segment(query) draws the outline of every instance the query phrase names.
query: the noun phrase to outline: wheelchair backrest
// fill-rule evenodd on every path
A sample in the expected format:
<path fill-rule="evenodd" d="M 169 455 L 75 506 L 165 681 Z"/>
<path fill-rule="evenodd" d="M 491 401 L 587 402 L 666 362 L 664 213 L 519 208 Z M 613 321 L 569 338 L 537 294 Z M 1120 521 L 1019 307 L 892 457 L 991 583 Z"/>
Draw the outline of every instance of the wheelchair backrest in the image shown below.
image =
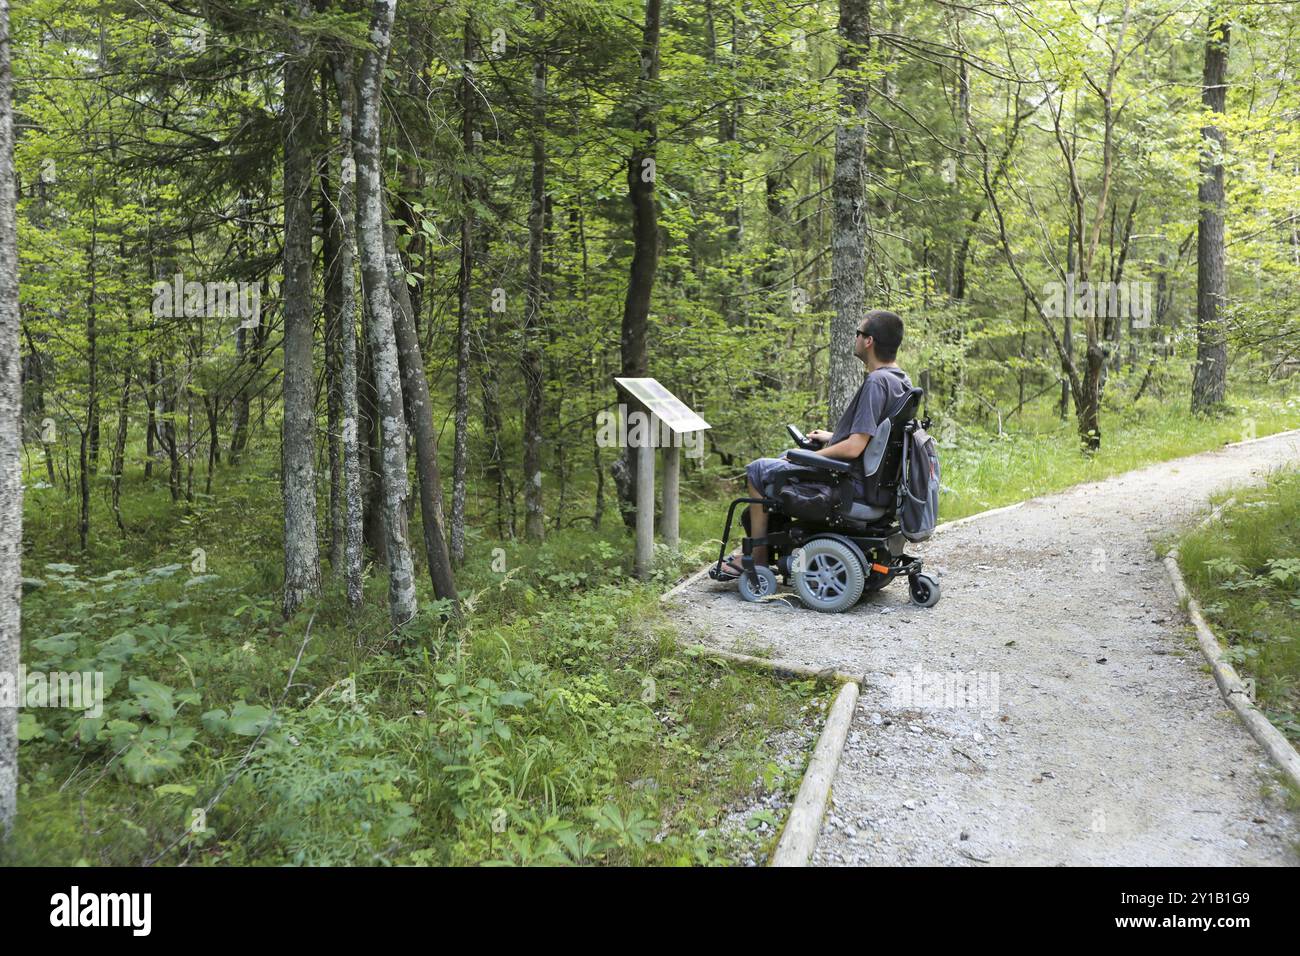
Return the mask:
<path fill-rule="evenodd" d="M 913 387 L 899 402 L 868 444 L 863 456 L 864 473 L 866 478 L 865 504 L 881 507 L 892 507 L 896 499 L 896 490 L 901 479 L 904 436 L 904 426 L 914 418 L 925 391 L 919 387 Z"/>

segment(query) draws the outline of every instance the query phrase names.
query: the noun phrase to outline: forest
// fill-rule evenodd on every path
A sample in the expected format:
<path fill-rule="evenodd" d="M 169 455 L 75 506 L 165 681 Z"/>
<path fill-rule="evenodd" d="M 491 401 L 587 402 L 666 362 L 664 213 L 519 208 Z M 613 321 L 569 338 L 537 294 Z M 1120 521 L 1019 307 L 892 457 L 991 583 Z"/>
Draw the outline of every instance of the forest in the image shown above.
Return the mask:
<path fill-rule="evenodd" d="M 13 865 L 751 864 L 768 858 L 835 690 L 822 679 L 782 676 L 696 652 L 658 598 L 718 554 L 723 519 L 751 460 L 790 448 L 784 425 L 832 429 L 864 380 L 853 337 L 870 309 L 890 309 L 906 323 L 898 361 L 919 388 L 943 464 L 940 519 L 949 521 L 1156 463 L 1300 427 L 1300 12 L 1295 3 L 1209 0 L 0 0 L 0 671 L 28 690 L 35 674 L 96 675 L 76 707 L 0 705 L 0 862 Z M 637 561 L 638 474 L 618 378 L 654 378 L 707 423 L 680 457 L 681 518 Z M 1300 669 L 1292 659 L 1269 686 L 1277 723 L 1300 740 Z"/>

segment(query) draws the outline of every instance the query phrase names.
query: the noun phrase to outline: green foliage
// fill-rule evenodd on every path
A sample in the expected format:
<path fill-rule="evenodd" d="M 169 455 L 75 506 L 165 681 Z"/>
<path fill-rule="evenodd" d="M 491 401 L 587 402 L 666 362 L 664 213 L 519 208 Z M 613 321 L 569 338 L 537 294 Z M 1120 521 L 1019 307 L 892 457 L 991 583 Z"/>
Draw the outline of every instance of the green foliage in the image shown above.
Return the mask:
<path fill-rule="evenodd" d="M 777 681 L 680 654 L 652 590 L 627 587 L 625 531 L 555 533 L 538 549 L 503 541 L 501 554 L 478 544 L 460 578 L 469 614 L 454 628 L 426 613 L 401 639 L 387 638 L 380 578 L 367 581 L 373 599 L 361 617 L 351 617 L 336 590 L 289 624 L 276 613 L 275 582 L 262 574 L 278 543 L 270 536 L 253 551 L 242 528 L 274 523 L 275 501 L 257 494 L 259 462 L 253 461 L 177 530 L 161 522 L 98 559 L 40 560 L 61 552 L 58 511 L 40 503 L 61 497 L 57 487 L 36 492 L 27 524 L 44 584 L 24 597 L 24 658 L 33 669 L 104 671 L 106 696 L 102 717 L 51 707 L 23 712 L 19 827 L 9 854 L 18 861 L 136 864 L 155 857 L 194 864 L 727 863 L 767 837 L 722 826 L 729 807 L 753 793 L 795 788 L 798 778 L 776 772 L 770 742 L 779 731 L 820 718 L 815 685 Z M 171 508 L 165 486 L 131 488 L 129 519 Z M 201 575 L 185 562 L 194 547 L 205 547 L 206 568 Z"/>
<path fill-rule="evenodd" d="M 1300 472 L 1293 470 L 1273 474 L 1263 487 L 1234 490 L 1234 502 L 1223 510 L 1219 519 L 1186 537 L 1180 546 L 1180 568 L 1225 648 L 1224 656 L 1256 683 L 1256 698 L 1272 721 L 1293 740 L 1300 741 Z"/>

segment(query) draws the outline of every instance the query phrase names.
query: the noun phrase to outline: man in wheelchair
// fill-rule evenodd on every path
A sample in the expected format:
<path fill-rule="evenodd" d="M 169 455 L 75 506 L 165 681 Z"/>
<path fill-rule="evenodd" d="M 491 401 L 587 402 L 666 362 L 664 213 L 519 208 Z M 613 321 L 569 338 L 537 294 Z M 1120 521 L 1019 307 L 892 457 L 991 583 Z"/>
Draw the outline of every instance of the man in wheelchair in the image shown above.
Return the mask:
<path fill-rule="evenodd" d="M 864 592 L 878 590 L 899 574 L 908 575 L 913 601 L 928 607 L 938 600 L 938 583 L 921 572 L 921 560 L 903 554 L 904 537 L 895 520 L 895 504 L 903 463 L 904 432 L 926 424 L 914 420 L 921 394 L 895 360 L 904 335 L 904 321 L 892 311 L 869 311 L 855 332 L 854 355 L 866 365 L 867 375 L 833 431 L 813 430 L 805 437 L 793 426 L 786 426 L 800 448 L 788 451 L 780 458 L 760 458 L 747 466 L 748 496 L 731 502 L 717 566 L 710 573 L 717 580 L 736 581 L 742 597 L 755 602 L 776 593 L 776 574 L 793 581 L 804 604 L 823 612 L 838 612 L 854 605 Z M 739 552 L 723 560 L 736 506 L 748 504 L 741 521 L 748 533 Z"/>

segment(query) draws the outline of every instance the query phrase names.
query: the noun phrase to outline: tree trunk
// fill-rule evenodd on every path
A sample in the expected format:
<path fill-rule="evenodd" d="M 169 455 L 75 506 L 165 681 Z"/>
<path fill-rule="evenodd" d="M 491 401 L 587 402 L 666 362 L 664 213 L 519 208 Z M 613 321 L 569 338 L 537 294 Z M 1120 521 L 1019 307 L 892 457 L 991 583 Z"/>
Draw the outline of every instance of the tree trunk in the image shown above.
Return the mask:
<path fill-rule="evenodd" d="M 869 0 L 840 0 L 839 17 L 840 49 L 837 68 L 840 87 L 840 115 L 835 138 L 835 166 L 832 185 L 833 209 L 832 242 L 832 295 L 835 313 L 831 323 L 830 360 L 828 391 L 828 422 L 836 422 L 862 383 L 862 367 L 854 354 L 855 332 L 864 315 L 867 225 L 867 205 L 865 191 L 868 100 L 867 81 L 859 74 L 870 39 Z"/>
<path fill-rule="evenodd" d="M 1066 310 L 1063 324 L 1061 361 L 1062 365 L 1062 378 L 1059 408 L 1059 418 L 1064 422 L 1069 414 L 1071 401 L 1071 379 L 1069 371 L 1074 361 L 1074 347 L 1073 308 Z M 1066 275 L 1074 275 L 1077 267 L 1076 256 L 1076 225 L 1073 216 L 1068 225 L 1067 242 Z"/>
<path fill-rule="evenodd" d="M 131 371 L 129 365 L 123 375 L 122 389 L 119 402 L 117 426 L 112 458 L 112 476 L 111 503 L 117 525 L 122 534 L 126 532 L 120 509 L 121 491 L 121 483 L 124 471 L 125 450 L 128 435 Z"/>
<path fill-rule="evenodd" d="M 718 108 L 716 140 L 724 147 L 720 151 L 717 194 L 721 206 L 724 232 L 718 261 L 727 268 L 720 282 L 721 294 L 720 310 L 728 327 L 740 324 L 744 287 L 744 271 L 739 258 L 742 236 L 742 222 L 739 184 L 733 182 L 731 146 L 735 141 L 741 99 L 723 101 Z M 705 1 L 707 55 L 709 63 L 718 71 L 720 62 L 717 17 L 712 0 Z M 730 14 L 731 38 L 731 55 L 734 62 L 737 49 L 737 23 L 734 10 Z"/>
<path fill-rule="evenodd" d="M 482 399 L 483 423 L 488 446 L 484 470 L 486 479 L 493 490 L 496 531 L 499 538 L 515 538 L 513 495 L 507 489 L 503 450 L 501 438 L 503 426 L 496 365 L 489 357 L 500 338 L 500 323 L 492 313 L 487 318 L 486 327 L 477 339 L 472 360 L 478 369 Z M 512 516 L 507 523 L 507 505 Z"/>
<path fill-rule="evenodd" d="M 238 384 L 231 406 L 231 433 L 228 451 L 228 463 L 233 466 L 239 464 L 247 439 L 253 371 L 258 365 L 254 356 L 250 356 L 249 335 L 250 330 L 241 321 L 235 332 L 236 369 L 239 377 Z M 247 221 L 252 202 L 246 191 L 241 188 L 238 201 L 240 213 L 247 220 L 240 224 L 241 243 L 244 256 L 251 256 L 253 251 L 250 239 L 251 223 Z M 258 341 L 255 330 L 252 336 L 254 347 Z"/>
<path fill-rule="evenodd" d="M 356 168 L 352 150 L 355 92 L 349 61 L 341 55 L 335 58 L 333 64 L 340 105 L 339 137 L 341 154 L 337 214 L 340 232 L 334 268 L 337 276 L 339 321 L 341 450 L 343 480 L 340 513 L 344 527 L 342 569 L 349 607 L 361 606 L 363 595 L 363 510 L 359 437 L 360 418 L 358 392 L 355 271 L 355 204 Z"/>
<path fill-rule="evenodd" d="M 1080 393 L 1075 396 L 1077 427 L 1082 446 L 1089 451 L 1094 451 L 1100 447 L 1101 440 L 1100 419 L 1100 408 L 1102 373 L 1108 356 L 1099 341 L 1090 341 L 1088 345 Z"/>
<path fill-rule="evenodd" d="M 247 441 L 247 437 L 250 407 L 249 392 L 251 385 L 249 377 L 241 379 L 239 390 L 232 403 L 231 416 L 231 434 L 228 452 L 228 461 L 233 466 L 239 464 Z M 245 367 L 255 365 L 250 359 L 247 338 L 248 330 L 241 324 L 237 329 L 235 335 L 236 367 L 246 376 Z M 150 420 L 151 426 L 153 421 L 153 407 L 151 402 L 150 411 Z"/>
<path fill-rule="evenodd" d="M 362 334 L 358 341 L 358 357 L 359 458 L 362 464 L 362 486 L 363 506 L 362 523 L 364 544 L 377 565 L 387 568 L 388 563 L 383 500 L 382 463 L 382 446 L 378 400 L 375 382 L 373 350 L 366 338 L 370 323 L 368 311 L 363 304 L 361 310 Z"/>
<path fill-rule="evenodd" d="M 78 527 L 80 551 L 84 554 L 88 549 L 88 537 L 90 525 L 90 479 L 88 458 L 89 434 L 89 428 L 80 430 L 78 483 L 79 491 L 79 516 Z"/>
<path fill-rule="evenodd" d="M 633 210 L 633 253 L 621 329 L 621 376 L 642 378 L 648 374 L 647 333 L 648 317 L 659 252 L 658 217 L 655 197 L 657 128 L 654 100 L 659 73 L 659 49 L 661 0 L 647 0 L 633 131 L 634 141 L 627 168 L 628 197 Z M 613 468 L 625 525 L 635 525 L 636 473 L 633 449 L 625 448 Z"/>
<path fill-rule="evenodd" d="M 186 376 L 184 388 L 186 401 L 185 462 L 186 469 L 185 496 L 188 505 L 193 503 L 193 485 L 194 451 L 195 446 L 193 429 L 194 369 L 194 359 L 197 352 L 197 348 L 192 337 L 187 344 L 186 367 Z"/>
<path fill-rule="evenodd" d="M 329 558 L 332 576 L 342 578 L 345 572 L 345 510 L 344 469 L 342 457 L 342 375 L 341 365 L 342 281 L 340 266 L 342 237 L 337 200 L 331 191 L 328 155 L 322 155 L 318 172 L 321 215 L 322 258 L 325 270 L 324 289 L 324 333 L 329 481 L 328 513 L 329 519 Z M 322 117 L 320 132 L 322 142 L 328 141 L 329 131 L 325 117 L 328 113 L 329 101 L 325 84 L 328 70 L 321 71 L 322 89 L 321 103 Z"/>
<path fill-rule="evenodd" d="M 87 365 L 87 393 L 86 422 L 89 470 L 92 475 L 97 473 L 99 445 L 99 420 L 100 414 L 98 380 L 97 271 L 97 210 L 94 204 L 97 200 L 92 199 L 92 227 L 88 247 L 89 285 L 87 297 L 86 329 L 87 345 L 86 359 Z"/>
<path fill-rule="evenodd" d="M 373 0 L 369 36 L 375 47 L 364 54 L 358 83 L 357 132 L 353 146 L 357 178 L 358 206 L 357 231 L 363 290 L 368 315 L 367 330 L 371 348 L 381 432 L 385 531 L 389 578 L 389 609 L 391 622 L 399 628 L 413 618 L 417 609 L 413 567 L 408 538 L 406 503 L 409 493 L 406 460 L 406 427 L 392 305 L 389 292 L 384 239 L 380 139 L 380 103 L 383 74 L 391 40 L 396 0 Z"/>
<path fill-rule="evenodd" d="M 144 476 L 147 480 L 152 477 L 153 462 L 156 454 L 156 437 L 158 433 L 157 413 L 158 399 L 157 389 L 158 385 L 158 364 L 156 359 L 150 358 L 147 384 L 143 391 L 148 407 L 146 422 L 146 453 L 144 471 Z M 232 440 L 232 464 L 235 463 Z"/>
<path fill-rule="evenodd" d="M 173 503 L 181 499 L 181 476 L 180 453 L 175 421 L 177 402 L 177 394 L 172 376 L 167 373 L 166 365 L 161 363 L 160 368 L 162 408 L 162 430 L 159 437 L 168 455 L 169 467 L 169 489 Z"/>
<path fill-rule="evenodd" d="M 8 0 L 0 0 L 0 673 L 17 682 L 19 659 L 22 514 L 21 447 L 21 393 L 19 363 L 19 337 L 18 268 L 12 101 L 12 81 Z M 16 706 L 0 706 L 0 840 L 8 837 L 17 812 L 18 747 Z"/>
<path fill-rule="evenodd" d="M 465 513 L 467 493 L 469 394 L 471 355 L 471 330 L 470 293 L 473 265 L 475 177 L 471 171 L 476 157 L 475 128 L 476 93 L 472 81 L 475 37 L 472 18 L 467 16 L 463 36 L 463 77 L 461 89 L 461 134 L 465 172 L 460 176 L 461 199 L 460 258 L 457 284 L 458 314 L 455 391 L 455 436 L 453 458 L 453 482 L 450 548 L 452 563 L 458 567 L 465 558 Z"/>
<path fill-rule="evenodd" d="M 544 383 L 540 334 L 544 294 L 542 273 L 546 203 L 546 147 L 545 138 L 547 70 L 545 57 L 540 48 L 544 41 L 539 28 L 534 41 L 540 46 L 534 62 L 531 143 L 532 158 L 531 201 L 528 223 L 529 239 L 528 264 L 521 370 L 525 386 L 523 469 L 525 486 L 525 536 L 529 541 L 540 542 L 545 535 L 543 506 L 542 463 Z M 540 24 L 544 19 L 544 8 L 541 0 L 534 0 L 534 20 Z"/>
<path fill-rule="evenodd" d="M 1202 128 L 1201 179 L 1198 189 L 1199 215 L 1197 237 L 1197 352 L 1192 391 L 1192 411 L 1202 414 L 1223 404 L 1226 387 L 1227 346 L 1222 311 L 1226 305 L 1227 284 L 1224 236 L 1225 190 L 1223 157 L 1227 138 L 1218 126 L 1210 123 Z M 1209 20 L 1203 72 L 1203 104 L 1213 113 L 1222 114 L 1225 110 L 1230 24 L 1213 10 Z"/>
<path fill-rule="evenodd" d="M 415 438 L 423 537 L 428 568 L 435 595 L 438 599 L 450 601 L 455 612 L 458 599 L 444 532 L 445 525 L 437 441 L 425 369 L 419 344 L 405 272 L 398 252 L 392 227 L 385 224 L 385 240 L 394 327 L 406 407 L 409 412 L 409 426 Z"/>
<path fill-rule="evenodd" d="M 312 210 L 314 162 L 311 154 L 314 104 L 310 45 L 296 29 L 291 34 L 292 51 L 284 69 L 284 203 L 283 284 L 284 306 L 283 364 L 282 485 L 284 513 L 283 539 L 285 568 L 282 610 L 287 617 L 320 591 L 320 560 L 317 536 L 314 447 L 315 418 L 313 368 L 312 247 Z M 297 15 L 305 19 L 310 13 L 310 2 L 297 0 Z"/>
<path fill-rule="evenodd" d="M 212 484 L 215 468 L 219 461 L 220 450 L 219 433 L 219 408 L 220 396 L 218 392 L 211 395 L 203 394 L 202 399 L 208 425 L 209 447 L 207 459 L 207 467 L 205 479 L 205 494 L 211 494 Z"/>

